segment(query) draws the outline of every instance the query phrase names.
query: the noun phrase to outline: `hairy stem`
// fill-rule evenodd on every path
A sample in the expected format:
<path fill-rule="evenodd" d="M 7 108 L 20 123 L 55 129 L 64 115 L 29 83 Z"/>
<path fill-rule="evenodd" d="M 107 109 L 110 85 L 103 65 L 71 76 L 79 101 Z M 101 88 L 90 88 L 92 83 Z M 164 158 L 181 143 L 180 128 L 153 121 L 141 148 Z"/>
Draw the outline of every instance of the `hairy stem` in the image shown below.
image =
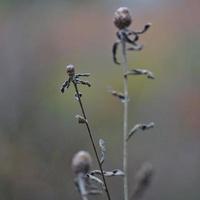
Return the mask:
<path fill-rule="evenodd" d="M 124 178 L 124 200 L 128 200 L 128 170 L 127 166 L 128 158 L 127 144 L 128 130 L 128 76 L 125 76 L 124 74 L 126 74 L 128 70 L 127 58 L 126 51 L 126 44 L 124 40 L 122 40 L 122 48 L 123 66 L 123 70 L 124 84 L 124 98 L 125 96 L 124 105 L 124 111 L 123 128 L 123 162 Z"/>
<path fill-rule="evenodd" d="M 106 182 L 102 167 L 97 151 L 97 148 L 96 148 L 92 133 L 88 122 L 84 108 L 81 100 L 79 91 L 78 90 L 77 84 L 74 81 L 73 83 L 78 99 L 79 104 L 81 108 L 82 114 L 86 121 L 86 124 L 85 122 L 87 129 L 88 133 L 93 147 L 97 161 L 101 172 L 102 178 L 104 183 L 107 196 L 108 200 L 112 200 L 111 199 L 108 188 Z"/>

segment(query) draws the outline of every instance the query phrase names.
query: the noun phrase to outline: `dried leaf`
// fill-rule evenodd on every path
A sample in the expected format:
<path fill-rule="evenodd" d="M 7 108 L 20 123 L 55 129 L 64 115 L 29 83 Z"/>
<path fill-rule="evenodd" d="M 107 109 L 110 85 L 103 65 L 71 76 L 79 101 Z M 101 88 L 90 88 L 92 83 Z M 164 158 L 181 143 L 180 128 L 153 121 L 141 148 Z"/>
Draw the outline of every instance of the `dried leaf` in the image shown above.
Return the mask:
<path fill-rule="evenodd" d="M 109 177 L 114 176 L 124 176 L 124 172 L 118 169 L 115 169 L 111 171 L 103 171 L 104 175 L 105 176 Z M 101 175 L 101 171 L 99 170 L 94 170 L 89 173 L 92 175 Z"/>
<path fill-rule="evenodd" d="M 76 79 L 76 84 L 88 85 L 86 86 L 91 87 L 91 83 L 89 81 L 85 81 L 78 79 Z"/>
<path fill-rule="evenodd" d="M 83 124 L 83 123 L 87 123 L 87 121 L 84 117 L 80 115 L 79 115 L 74 116 L 78 119 L 78 123 Z"/>
<path fill-rule="evenodd" d="M 80 73 L 75 75 L 77 77 L 88 77 L 92 74 L 88 73 Z"/>
<path fill-rule="evenodd" d="M 150 71 L 145 69 L 133 69 L 131 71 L 130 69 L 127 73 L 123 74 L 126 76 L 129 75 L 146 75 L 147 77 L 147 78 L 151 79 L 155 79 L 155 78 L 154 74 Z"/>
<path fill-rule="evenodd" d="M 136 124 L 130 131 L 127 138 L 127 141 L 130 139 L 133 134 L 139 130 L 143 130 L 143 131 L 154 127 L 155 126 L 154 122 L 151 122 L 147 124 Z"/>
<path fill-rule="evenodd" d="M 100 161 L 101 165 L 102 165 L 105 159 L 105 151 L 106 153 L 105 141 L 103 139 L 99 139 L 99 144 L 101 151 L 101 160 Z"/>
<path fill-rule="evenodd" d="M 125 97 L 123 93 L 119 92 L 116 91 L 109 88 L 108 90 L 113 96 L 118 98 L 120 101 L 124 103 L 125 101 Z"/>
<path fill-rule="evenodd" d="M 130 199 L 138 199 L 136 198 L 141 197 L 150 185 L 152 181 L 152 178 L 154 174 L 153 168 L 151 164 L 152 163 L 144 163 L 141 168 L 137 173 L 135 179 L 135 186 L 133 192 L 132 198 Z"/>
<path fill-rule="evenodd" d="M 102 180 L 98 178 L 93 175 L 89 174 L 87 174 L 87 177 L 92 181 L 94 181 L 102 186 L 103 190 L 105 188 L 104 185 L 103 181 Z"/>
<path fill-rule="evenodd" d="M 64 93 L 66 89 L 68 89 L 70 85 L 71 80 L 69 79 L 65 81 L 62 85 L 60 89 L 61 93 Z"/>

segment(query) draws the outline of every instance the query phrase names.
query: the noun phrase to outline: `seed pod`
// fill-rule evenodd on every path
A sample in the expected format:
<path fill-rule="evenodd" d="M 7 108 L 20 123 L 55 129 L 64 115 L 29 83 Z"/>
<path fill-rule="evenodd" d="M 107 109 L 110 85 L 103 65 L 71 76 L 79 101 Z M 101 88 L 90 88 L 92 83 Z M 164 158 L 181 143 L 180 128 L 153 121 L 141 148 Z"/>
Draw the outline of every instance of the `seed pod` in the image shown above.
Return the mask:
<path fill-rule="evenodd" d="M 69 77 L 73 77 L 75 74 L 75 69 L 74 65 L 70 64 L 66 66 L 66 71 L 69 76 Z"/>
<path fill-rule="evenodd" d="M 114 23 L 117 28 L 121 30 L 122 29 L 129 27 L 132 21 L 130 10 L 126 7 L 121 7 L 119 8 L 118 8 L 114 15 Z"/>
<path fill-rule="evenodd" d="M 89 153 L 85 151 L 79 151 L 79 152 L 75 154 L 72 160 L 72 169 L 76 175 L 81 174 L 79 173 L 86 174 L 89 172 L 91 165 L 92 161 L 91 157 Z"/>

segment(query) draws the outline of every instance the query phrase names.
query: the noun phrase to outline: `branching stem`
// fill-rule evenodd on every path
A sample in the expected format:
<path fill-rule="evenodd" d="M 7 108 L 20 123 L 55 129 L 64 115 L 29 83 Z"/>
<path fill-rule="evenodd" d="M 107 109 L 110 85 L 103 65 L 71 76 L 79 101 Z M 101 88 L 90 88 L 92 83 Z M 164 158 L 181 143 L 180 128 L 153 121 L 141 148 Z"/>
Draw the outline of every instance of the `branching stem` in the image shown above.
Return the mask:
<path fill-rule="evenodd" d="M 97 151 L 97 148 L 96 148 L 94 140 L 92 134 L 88 121 L 86 115 L 81 99 L 79 91 L 76 83 L 73 80 L 73 84 L 75 88 L 75 89 L 78 99 L 79 104 L 82 112 L 82 114 L 86 121 L 86 124 L 85 122 L 87 129 L 88 133 L 93 147 L 97 161 L 101 172 L 102 178 L 104 183 L 107 196 L 108 200 L 112 200 L 111 199 L 108 188 L 106 182 L 102 167 Z"/>
<path fill-rule="evenodd" d="M 124 39 L 123 38 L 121 42 L 122 46 L 122 50 L 123 64 L 123 68 L 124 86 L 124 98 L 125 96 L 124 105 L 124 111 L 123 128 L 123 170 L 125 175 L 124 176 L 124 200 L 128 200 L 128 170 L 127 166 L 128 158 L 128 152 L 127 148 L 128 148 L 127 144 L 128 128 L 128 76 L 124 76 L 124 74 L 126 74 L 128 70 L 127 58 L 126 51 L 126 43 Z"/>

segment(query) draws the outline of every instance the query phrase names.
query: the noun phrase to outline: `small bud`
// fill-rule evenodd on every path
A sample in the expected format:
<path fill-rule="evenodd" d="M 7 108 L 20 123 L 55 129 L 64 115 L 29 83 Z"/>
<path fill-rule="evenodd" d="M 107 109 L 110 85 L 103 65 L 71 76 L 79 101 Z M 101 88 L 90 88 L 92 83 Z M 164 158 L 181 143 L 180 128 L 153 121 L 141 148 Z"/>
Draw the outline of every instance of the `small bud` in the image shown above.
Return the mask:
<path fill-rule="evenodd" d="M 75 69 L 74 65 L 70 64 L 66 66 L 66 71 L 69 76 L 72 77 L 75 75 Z"/>
<path fill-rule="evenodd" d="M 91 157 L 89 153 L 85 151 L 80 151 L 74 155 L 72 162 L 72 170 L 73 170 L 75 174 L 81 174 L 79 173 L 86 174 L 89 172 L 91 165 L 92 161 Z"/>
<path fill-rule="evenodd" d="M 87 123 L 87 120 L 83 117 L 79 115 L 74 116 L 78 119 L 78 123 L 82 124 Z"/>
<path fill-rule="evenodd" d="M 121 7 L 119 8 L 118 8 L 114 15 L 114 23 L 117 28 L 122 29 L 129 27 L 132 21 L 131 16 L 130 10 L 126 7 Z"/>

